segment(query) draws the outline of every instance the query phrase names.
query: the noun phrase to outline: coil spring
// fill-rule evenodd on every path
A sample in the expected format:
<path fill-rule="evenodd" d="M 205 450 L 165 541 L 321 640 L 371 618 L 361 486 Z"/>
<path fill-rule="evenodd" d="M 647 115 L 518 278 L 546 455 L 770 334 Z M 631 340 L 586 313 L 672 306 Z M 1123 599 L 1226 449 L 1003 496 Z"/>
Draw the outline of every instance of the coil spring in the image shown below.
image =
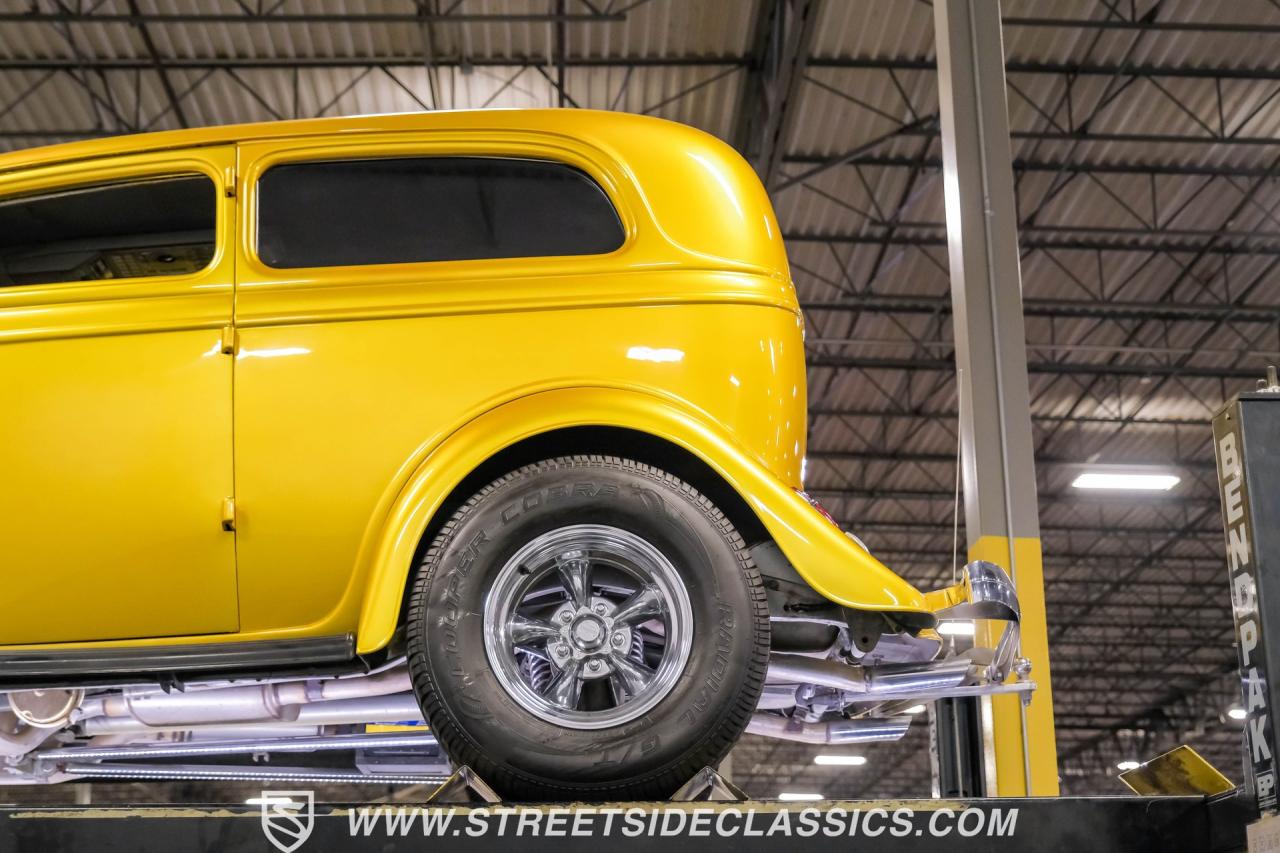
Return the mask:
<path fill-rule="evenodd" d="M 638 664 L 644 665 L 646 664 L 644 656 L 645 644 L 638 630 L 633 630 L 631 637 L 631 648 L 629 652 L 629 657 Z"/>
<path fill-rule="evenodd" d="M 549 685 L 552 679 L 552 664 L 547 659 L 521 651 L 517 651 L 521 673 L 533 690 L 539 693 L 543 693 Z"/>

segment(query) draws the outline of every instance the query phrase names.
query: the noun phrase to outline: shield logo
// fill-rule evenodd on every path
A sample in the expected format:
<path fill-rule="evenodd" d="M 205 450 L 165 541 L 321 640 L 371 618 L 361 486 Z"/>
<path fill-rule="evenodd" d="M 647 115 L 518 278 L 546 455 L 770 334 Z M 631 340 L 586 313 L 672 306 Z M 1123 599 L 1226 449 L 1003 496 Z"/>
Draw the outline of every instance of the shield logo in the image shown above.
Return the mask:
<path fill-rule="evenodd" d="M 310 837 L 314 823 L 314 791 L 273 791 L 263 790 L 260 799 L 262 829 L 268 841 L 283 853 L 293 853 Z"/>

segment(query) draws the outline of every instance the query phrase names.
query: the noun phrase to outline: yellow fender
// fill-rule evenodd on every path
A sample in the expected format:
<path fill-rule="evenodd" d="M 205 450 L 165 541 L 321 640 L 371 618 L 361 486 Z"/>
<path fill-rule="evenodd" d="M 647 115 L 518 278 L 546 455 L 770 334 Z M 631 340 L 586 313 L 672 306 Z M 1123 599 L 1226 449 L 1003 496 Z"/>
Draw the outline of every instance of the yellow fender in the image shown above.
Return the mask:
<path fill-rule="evenodd" d="M 922 594 L 827 521 L 800 496 L 742 448 L 734 440 L 684 404 L 649 393 L 605 387 L 586 387 L 543 391 L 498 406 L 473 419 L 430 449 L 395 499 L 372 549 L 357 636 L 358 652 L 367 653 L 384 647 L 392 637 L 417 546 L 431 519 L 448 495 L 469 473 L 494 454 L 522 440 L 557 429 L 581 426 L 608 426 L 638 430 L 670 441 L 702 459 L 742 496 L 802 578 L 824 597 L 846 607 L 878 611 L 928 611 Z"/>

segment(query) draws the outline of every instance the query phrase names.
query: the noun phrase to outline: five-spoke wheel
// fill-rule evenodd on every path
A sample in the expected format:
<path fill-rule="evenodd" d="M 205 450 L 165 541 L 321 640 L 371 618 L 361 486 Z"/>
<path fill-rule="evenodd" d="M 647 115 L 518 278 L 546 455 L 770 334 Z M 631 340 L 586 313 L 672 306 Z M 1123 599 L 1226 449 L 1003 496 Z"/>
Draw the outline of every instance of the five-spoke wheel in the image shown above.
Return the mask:
<path fill-rule="evenodd" d="M 549 722 L 581 728 L 607 728 L 640 717 L 670 691 L 688 659 L 692 641 L 692 613 L 687 591 L 670 561 L 653 546 L 636 535 L 616 527 L 582 524 L 550 530 L 522 547 L 503 565 L 484 603 L 485 652 L 502 687 L 527 711 Z"/>

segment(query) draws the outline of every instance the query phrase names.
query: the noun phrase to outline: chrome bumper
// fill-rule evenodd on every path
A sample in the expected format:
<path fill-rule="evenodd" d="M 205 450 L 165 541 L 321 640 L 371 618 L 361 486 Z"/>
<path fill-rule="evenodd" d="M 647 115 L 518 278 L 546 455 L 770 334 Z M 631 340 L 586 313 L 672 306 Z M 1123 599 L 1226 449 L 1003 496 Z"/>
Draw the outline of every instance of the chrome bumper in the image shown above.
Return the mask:
<path fill-rule="evenodd" d="M 992 684 L 1004 684 L 1011 672 L 1024 679 L 1030 670 L 1029 663 L 1017 657 L 1020 634 L 1020 607 L 1013 582 L 1005 571 L 996 564 L 981 560 L 971 562 L 965 567 L 961 581 L 955 585 L 927 595 L 930 604 L 941 604 L 934 611 L 939 621 L 966 620 L 992 620 L 1005 622 L 1005 626 L 994 648 L 989 650 L 977 649 L 973 651 L 991 651 L 991 660 L 987 666 L 986 681 Z"/>
<path fill-rule="evenodd" d="M 1020 608 L 1012 581 L 1002 568 L 990 562 L 976 561 L 967 565 L 958 584 L 927 594 L 925 599 L 940 621 L 999 620 L 1006 624 L 994 648 L 975 647 L 949 657 L 925 662 L 853 667 L 841 661 L 778 653 L 772 654 L 766 681 L 775 684 L 806 684 L 841 691 L 843 700 L 849 705 L 1018 693 L 1027 701 L 1036 684 L 1028 680 L 1031 664 L 1018 656 Z"/>

